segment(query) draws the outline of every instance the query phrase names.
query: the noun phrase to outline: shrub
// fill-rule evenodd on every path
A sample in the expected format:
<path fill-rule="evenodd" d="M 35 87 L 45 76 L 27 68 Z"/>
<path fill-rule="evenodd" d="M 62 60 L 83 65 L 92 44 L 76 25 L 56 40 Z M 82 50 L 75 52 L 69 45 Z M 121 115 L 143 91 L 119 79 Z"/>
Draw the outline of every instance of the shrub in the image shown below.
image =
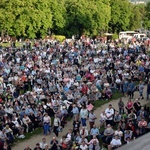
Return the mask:
<path fill-rule="evenodd" d="M 54 38 L 59 41 L 62 42 L 66 39 L 66 37 L 62 35 L 53 35 Z"/>

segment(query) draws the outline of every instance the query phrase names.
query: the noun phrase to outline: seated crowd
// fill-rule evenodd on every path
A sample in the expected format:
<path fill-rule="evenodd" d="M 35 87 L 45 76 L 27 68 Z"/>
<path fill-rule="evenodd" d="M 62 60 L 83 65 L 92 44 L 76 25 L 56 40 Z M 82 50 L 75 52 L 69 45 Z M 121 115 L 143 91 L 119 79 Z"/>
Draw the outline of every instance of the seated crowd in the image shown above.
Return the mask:
<path fill-rule="evenodd" d="M 57 40 L 51 41 L 44 41 L 40 40 L 36 42 L 32 48 L 27 46 L 20 48 L 13 47 L 0 49 L 0 131 L 0 141 L 1 145 L 6 146 L 13 142 L 17 138 L 25 138 L 25 133 L 31 133 L 38 128 L 41 127 L 44 135 L 48 135 L 53 131 L 57 137 L 67 122 L 66 120 L 68 116 L 74 118 L 73 130 L 69 130 L 69 135 L 62 138 L 62 141 L 67 141 L 71 147 L 77 145 L 82 149 L 87 149 L 84 147 L 99 147 L 97 143 L 101 137 L 108 146 L 110 150 L 113 146 L 110 143 L 113 137 L 115 141 L 121 138 L 112 136 L 105 139 L 105 133 L 99 133 L 93 121 L 97 118 L 93 113 L 93 105 L 96 100 L 107 100 L 111 99 L 114 93 L 122 93 L 129 96 L 132 100 L 136 88 L 135 83 L 137 81 L 141 81 L 145 76 L 149 82 L 150 66 L 150 59 L 149 55 L 146 55 L 145 47 L 143 42 L 133 42 L 129 43 L 129 47 L 125 48 L 124 46 L 118 47 L 118 44 L 124 44 L 120 41 L 110 41 L 109 43 L 105 43 L 99 39 L 91 39 L 88 43 L 85 38 L 80 40 L 76 40 L 71 43 L 64 42 L 60 44 Z M 133 107 L 130 98 L 126 108 L 128 113 L 124 115 L 123 106 L 124 108 L 123 102 L 120 102 L 119 107 L 119 112 L 114 111 L 111 107 L 111 113 L 108 108 L 101 114 L 100 127 L 110 125 L 113 131 L 115 126 L 120 125 L 121 131 L 128 130 L 126 126 L 122 130 L 121 126 L 130 124 L 134 127 L 138 121 L 140 126 L 138 126 L 140 134 L 144 134 L 147 130 L 147 125 L 143 126 L 142 119 L 147 119 L 147 114 L 144 118 L 141 113 L 135 112 L 134 107 L 139 108 L 138 104 Z M 79 136 L 81 141 L 82 137 L 81 138 L 80 126 L 86 127 L 87 118 L 89 118 L 90 129 L 90 134 L 86 132 L 87 142 L 73 142 L 74 137 Z M 143 95 L 144 83 L 140 82 L 138 89 L 140 95 L 140 99 L 144 99 Z M 58 145 L 57 142 L 52 141 L 52 145 Z M 150 88 L 147 93 L 147 99 L 149 98 Z M 128 137 L 125 142 L 132 140 Z M 139 51 L 136 50 L 137 46 L 140 46 Z M 131 130 L 134 136 L 135 131 Z M 130 117 L 130 121 L 126 118 Z M 73 136 L 69 137 L 73 132 Z M 131 53 L 131 47 L 133 48 Z"/>
<path fill-rule="evenodd" d="M 113 150 L 118 148 L 125 144 L 129 144 L 131 141 L 136 139 L 148 132 L 150 131 L 150 113 L 149 108 L 145 108 L 141 106 L 139 101 L 140 100 L 136 99 L 130 112 L 129 113 L 125 110 L 125 106 L 122 107 L 123 111 L 123 112 L 119 113 L 118 111 L 113 108 L 111 104 L 100 114 L 100 118 L 97 118 L 93 110 L 88 111 L 86 107 L 83 106 L 80 111 L 77 112 L 79 113 L 73 114 L 73 124 L 72 122 L 73 128 L 69 129 L 67 133 L 60 138 L 60 142 L 55 136 L 51 141 L 47 142 L 46 143 L 46 138 L 42 138 L 42 142 L 37 143 L 38 147 L 42 150 L 96 150 L 100 150 L 103 146 L 103 150 L 105 148 L 109 150 Z M 97 127 L 95 123 L 96 119 L 99 119 L 99 127 L 98 125 Z M 74 103 L 73 109 L 79 109 Z M 138 110 L 136 107 L 136 103 L 138 103 Z M 39 150 L 35 148 L 34 150 Z M 88 129 L 88 125 L 89 123 L 89 127 Z M 27 148 L 24 150 L 28 150 Z M 58 133 L 60 132 L 59 130 Z"/>

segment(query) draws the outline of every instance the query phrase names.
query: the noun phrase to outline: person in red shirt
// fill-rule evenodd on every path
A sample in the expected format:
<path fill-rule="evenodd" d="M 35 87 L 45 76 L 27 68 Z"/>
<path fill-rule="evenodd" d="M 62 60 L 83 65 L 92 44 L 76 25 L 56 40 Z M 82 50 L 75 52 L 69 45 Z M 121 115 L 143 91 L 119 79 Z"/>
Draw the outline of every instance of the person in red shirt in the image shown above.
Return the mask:
<path fill-rule="evenodd" d="M 90 77 L 90 82 L 94 82 L 95 78 L 93 74 L 91 74 Z"/>
<path fill-rule="evenodd" d="M 129 122 L 126 127 L 126 130 L 129 130 L 133 132 L 134 134 L 135 132 L 135 127 L 133 123 L 131 122 L 133 121 L 129 121 Z"/>
<path fill-rule="evenodd" d="M 128 112 L 128 114 L 130 114 L 132 109 L 133 109 L 133 101 L 132 103 L 131 99 L 129 99 L 126 105 L 126 108 Z"/>
<path fill-rule="evenodd" d="M 87 94 L 88 92 L 88 86 L 85 84 L 83 84 L 82 88 L 81 92 L 82 90 L 82 94 Z"/>
<path fill-rule="evenodd" d="M 144 120 L 146 119 L 142 118 L 140 122 L 139 120 L 138 126 L 140 131 L 140 134 L 144 134 L 146 131 L 147 123 L 148 122 Z"/>

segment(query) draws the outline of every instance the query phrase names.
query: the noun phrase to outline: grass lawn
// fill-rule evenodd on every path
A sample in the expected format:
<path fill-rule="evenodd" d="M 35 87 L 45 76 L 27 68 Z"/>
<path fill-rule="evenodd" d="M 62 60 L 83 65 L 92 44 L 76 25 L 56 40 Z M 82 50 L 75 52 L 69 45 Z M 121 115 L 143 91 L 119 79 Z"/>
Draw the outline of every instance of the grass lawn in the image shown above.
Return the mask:
<path fill-rule="evenodd" d="M 40 127 L 36 129 L 31 133 L 27 133 L 23 134 L 25 135 L 25 138 L 21 139 L 22 138 L 17 138 L 15 139 L 13 144 L 10 146 L 13 146 L 20 142 L 27 140 L 34 136 L 41 134 L 43 134 L 43 130 L 42 127 Z M 54 118 L 55 117 L 51 117 L 52 124 L 53 124 Z"/>
<path fill-rule="evenodd" d="M 34 133 L 27 133 L 23 134 L 25 135 L 25 138 L 21 139 L 22 138 L 16 138 L 14 142 L 11 146 L 13 146 L 20 142 L 30 139 L 31 137 L 39 134 L 42 134 L 42 128 L 37 128 L 37 129 L 32 132 Z"/>
<path fill-rule="evenodd" d="M 113 95 L 111 99 L 107 100 L 98 100 L 94 102 L 94 107 L 96 108 L 100 107 L 105 104 L 112 101 L 112 100 L 116 100 L 122 97 L 123 95 L 123 94 L 117 91 L 118 92 L 113 93 Z"/>

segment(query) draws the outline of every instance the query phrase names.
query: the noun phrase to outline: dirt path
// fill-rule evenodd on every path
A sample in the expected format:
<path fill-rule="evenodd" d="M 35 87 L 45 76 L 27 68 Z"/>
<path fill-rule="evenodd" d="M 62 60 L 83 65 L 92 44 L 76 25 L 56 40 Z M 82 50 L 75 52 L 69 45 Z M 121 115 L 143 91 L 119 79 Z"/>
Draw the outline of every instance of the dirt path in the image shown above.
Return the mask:
<path fill-rule="evenodd" d="M 41 142 L 43 137 L 47 138 L 46 139 L 48 144 L 49 144 L 51 140 L 54 135 L 54 133 L 50 133 L 52 134 L 48 136 L 45 136 L 41 134 L 31 137 L 31 139 L 27 140 L 24 141 L 15 145 L 12 149 L 13 150 L 24 150 L 24 148 L 28 145 L 32 150 L 35 147 L 36 143 L 37 143 Z M 96 121 L 96 125 L 98 125 L 99 121 L 99 117 L 101 112 L 108 107 L 108 103 L 105 104 L 101 107 L 96 109 L 94 112 L 96 115 L 98 119 Z M 63 132 L 60 132 L 59 135 L 58 139 L 59 141 L 61 137 L 67 133 L 69 128 L 72 128 L 72 121 L 71 121 L 69 122 L 68 122 L 63 130 Z M 118 110 L 118 101 L 120 100 L 116 99 L 118 100 L 114 100 L 110 102 L 115 109 Z M 144 105 L 149 102 L 147 101 L 144 99 L 145 100 L 140 100 L 141 104 L 142 105 Z M 128 97 L 124 97 L 122 98 L 125 104 L 127 103 Z M 139 93 L 137 92 L 135 92 L 135 94 L 134 98 L 138 98 L 139 97 Z M 144 92 L 144 96 L 146 96 L 146 88 L 145 86 Z M 88 128 L 89 130 L 89 127 Z"/>

